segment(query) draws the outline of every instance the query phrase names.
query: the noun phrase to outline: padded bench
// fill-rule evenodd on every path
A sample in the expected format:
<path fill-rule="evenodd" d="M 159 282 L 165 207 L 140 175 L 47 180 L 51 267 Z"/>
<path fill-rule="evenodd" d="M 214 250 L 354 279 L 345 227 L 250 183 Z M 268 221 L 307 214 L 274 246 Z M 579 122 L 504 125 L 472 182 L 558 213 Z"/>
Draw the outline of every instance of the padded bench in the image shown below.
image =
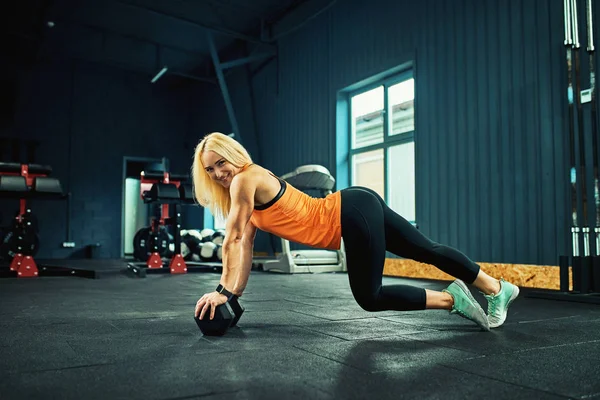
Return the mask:
<path fill-rule="evenodd" d="M 50 166 L 37 164 L 25 164 L 28 168 L 28 174 L 38 174 L 49 175 L 52 173 L 52 169 Z M 21 171 L 22 164 L 14 163 L 0 162 L 0 172 L 15 173 L 20 173 Z"/>
<path fill-rule="evenodd" d="M 9 175 L 0 175 L 0 197 L 9 198 L 62 198 L 66 195 L 63 194 L 61 183 L 58 179 L 50 177 L 43 177 L 39 176 L 34 178 L 32 187 L 28 187 L 26 179 L 24 176 Z"/>

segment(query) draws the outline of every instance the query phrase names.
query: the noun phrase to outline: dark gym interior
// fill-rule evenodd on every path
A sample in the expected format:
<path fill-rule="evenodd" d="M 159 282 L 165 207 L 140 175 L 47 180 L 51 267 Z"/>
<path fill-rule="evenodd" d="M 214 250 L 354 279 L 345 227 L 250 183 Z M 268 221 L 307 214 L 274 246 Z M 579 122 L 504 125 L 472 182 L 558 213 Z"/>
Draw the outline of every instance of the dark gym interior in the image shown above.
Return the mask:
<path fill-rule="evenodd" d="M 0 37 L 0 374 L 0 398 L 237 399 L 493 398 L 585 399 L 600 397 L 600 212 L 595 45 L 600 8 L 591 0 L 426 0 L 422 1 L 296 0 L 180 0 L 23 0 L 4 6 Z M 192 317 L 196 301 L 219 284 L 224 226 L 194 200 L 190 173 L 196 144 L 209 132 L 223 132 L 246 146 L 254 161 L 281 177 L 303 166 L 324 166 L 334 187 L 306 187 L 319 195 L 358 184 L 371 186 L 431 240 L 459 249 L 497 278 L 511 280 L 522 289 L 504 325 L 488 333 L 445 311 L 367 312 L 353 299 L 341 252 L 325 266 L 299 259 L 304 247 L 259 231 L 254 246 L 255 258 L 247 290 L 239 300 L 244 312 L 222 337 L 205 335 Z M 442 291 L 452 279 L 427 266 L 389 254 L 383 283 L 400 283 Z M 475 298 L 485 305 L 483 295 L 472 289 Z"/>

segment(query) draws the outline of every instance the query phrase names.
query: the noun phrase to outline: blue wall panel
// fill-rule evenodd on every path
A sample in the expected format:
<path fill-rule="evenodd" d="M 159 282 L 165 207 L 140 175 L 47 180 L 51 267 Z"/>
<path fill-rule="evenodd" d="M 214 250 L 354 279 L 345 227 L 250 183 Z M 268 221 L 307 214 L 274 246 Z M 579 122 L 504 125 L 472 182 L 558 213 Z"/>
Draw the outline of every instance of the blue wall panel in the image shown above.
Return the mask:
<path fill-rule="evenodd" d="M 53 169 L 52 175 L 60 179 L 64 190 L 72 193 L 70 212 L 65 201 L 30 200 L 29 205 L 40 220 L 40 258 L 82 257 L 84 247 L 93 243 L 102 244 L 96 255 L 102 258 L 120 258 L 123 195 L 123 158 L 128 157 L 170 158 L 172 172 L 187 173 L 191 164 L 191 148 L 185 141 L 191 128 L 190 92 L 186 89 L 174 90 L 161 85 L 153 85 L 144 77 L 117 69 L 102 67 L 95 64 L 58 60 L 39 64 L 34 68 L 22 71 L 19 77 L 19 96 L 14 124 L 2 132 L 2 136 L 36 140 L 40 143 L 36 158 L 37 163 L 50 165 Z M 2 206 L 4 225 L 18 208 L 18 201 L 3 200 Z M 183 225 L 202 226 L 201 216 L 190 212 Z M 61 247 L 62 242 L 69 239 L 76 243 L 75 249 Z"/>
<path fill-rule="evenodd" d="M 249 79 L 245 67 L 238 67 L 226 76 L 242 140 L 259 162 L 280 175 L 302 164 L 320 163 L 336 174 L 336 101 L 340 89 L 409 62 L 414 63 L 416 82 L 416 126 L 417 222 L 421 231 L 435 240 L 457 247 L 479 262 L 555 264 L 558 255 L 568 250 L 568 141 L 562 3 L 549 0 L 470 0 L 374 1 L 343 0 L 277 41 L 278 56 Z M 123 156 L 170 157 L 174 171 L 189 171 L 194 144 L 205 134 L 212 131 L 230 132 L 231 126 L 217 85 L 170 86 L 168 80 L 152 86 L 146 77 L 91 63 L 55 60 L 21 72 L 15 125 L 0 134 L 40 140 L 39 162 L 52 164 L 61 180 L 68 183 L 73 195 L 71 218 L 71 238 L 80 245 L 102 241 L 101 257 L 117 257 L 119 248 Z M 63 204 L 35 203 L 42 222 L 43 256 L 66 256 L 70 251 L 58 247 L 66 235 L 66 210 Z M 93 51 L 100 43 L 91 35 L 89 43 Z M 141 60 L 155 56 L 143 51 L 136 55 Z M 590 85 L 583 67 L 582 87 Z M 115 48 L 128 48 L 125 42 Z M 585 50 L 585 35 L 580 36 Z"/>
<path fill-rule="evenodd" d="M 291 34 L 278 40 L 279 56 L 252 79 L 257 134 L 266 166 L 278 173 L 284 173 L 301 164 L 319 162 L 335 172 L 335 154 L 336 95 L 344 87 L 408 62 L 414 62 L 416 81 L 416 131 L 417 221 L 421 231 L 433 239 L 457 247 L 480 262 L 556 264 L 558 255 L 568 250 L 566 181 L 568 164 L 568 133 L 566 121 L 566 69 L 564 60 L 562 3 L 544 0 L 497 1 L 493 0 L 435 0 L 386 2 L 341 1 Z M 589 84 L 584 75 L 582 82 L 584 88 Z M 586 29 L 582 18 L 581 33 Z"/>

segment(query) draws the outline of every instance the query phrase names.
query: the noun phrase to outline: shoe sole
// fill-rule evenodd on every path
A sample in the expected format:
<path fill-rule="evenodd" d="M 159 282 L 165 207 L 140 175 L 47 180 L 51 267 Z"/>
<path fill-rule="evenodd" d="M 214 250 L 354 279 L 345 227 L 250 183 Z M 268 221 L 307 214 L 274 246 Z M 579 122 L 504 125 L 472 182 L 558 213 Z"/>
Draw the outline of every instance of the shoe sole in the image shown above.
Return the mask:
<path fill-rule="evenodd" d="M 513 285 L 514 287 L 513 293 L 512 293 L 510 298 L 507 303 L 505 310 L 505 312 L 502 317 L 502 319 L 499 324 L 493 325 L 490 324 L 490 328 L 496 328 L 504 324 L 505 321 L 507 316 L 508 309 L 512 303 L 518 296 L 520 294 L 520 290 L 517 285 Z"/>
<path fill-rule="evenodd" d="M 456 279 L 455 282 L 461 289 L 468 298 L 472 301 L 476 308 L 480 311 L 483 316 L 485 321 L 487 321 L 487 316 L 485 312 L 478 302 L 477 302 L 468 288 L 465 283 L 461 280 Z M 487 331 L 491 330 L 490 329 L 489 324 L 489 321 L 487 326 L 483 325 L 480 325 L 483 330 Z"/>

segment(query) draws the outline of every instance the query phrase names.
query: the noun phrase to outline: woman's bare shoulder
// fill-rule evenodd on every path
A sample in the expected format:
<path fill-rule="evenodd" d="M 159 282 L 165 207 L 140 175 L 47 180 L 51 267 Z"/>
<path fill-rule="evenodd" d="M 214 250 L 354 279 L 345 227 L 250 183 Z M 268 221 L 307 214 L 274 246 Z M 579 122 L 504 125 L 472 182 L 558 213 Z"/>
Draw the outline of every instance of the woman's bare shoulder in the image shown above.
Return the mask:
<path fill-rule="evenodd" d="M 253 164 L 242 172 L 242 174 L 247 174 L 242 179 L 251 181 L 256 189 L 256 200 L 260 203 L 266 202 L 275 196 L 280 191 L 280 183 L 278 178 L 269 170 L 257 164 Z"/>
<path fill-rule="evenodd" d="M 252 164 L 243 171 L 242 170 L 241 174 L 245 174 L 249 177 L 260 181 L 267 179 L 272 176 L 271 172 L 265 168 L 257 164 Z"/>
<path fill-rule="evenodd" d="M 233 178 L 233 182 L 236 182 L 237 185 L 252 186 L 259 186 L 267 179 L 268 173 L 265 169 L 255 164 L 253 164 L 238 172 Z"/>

